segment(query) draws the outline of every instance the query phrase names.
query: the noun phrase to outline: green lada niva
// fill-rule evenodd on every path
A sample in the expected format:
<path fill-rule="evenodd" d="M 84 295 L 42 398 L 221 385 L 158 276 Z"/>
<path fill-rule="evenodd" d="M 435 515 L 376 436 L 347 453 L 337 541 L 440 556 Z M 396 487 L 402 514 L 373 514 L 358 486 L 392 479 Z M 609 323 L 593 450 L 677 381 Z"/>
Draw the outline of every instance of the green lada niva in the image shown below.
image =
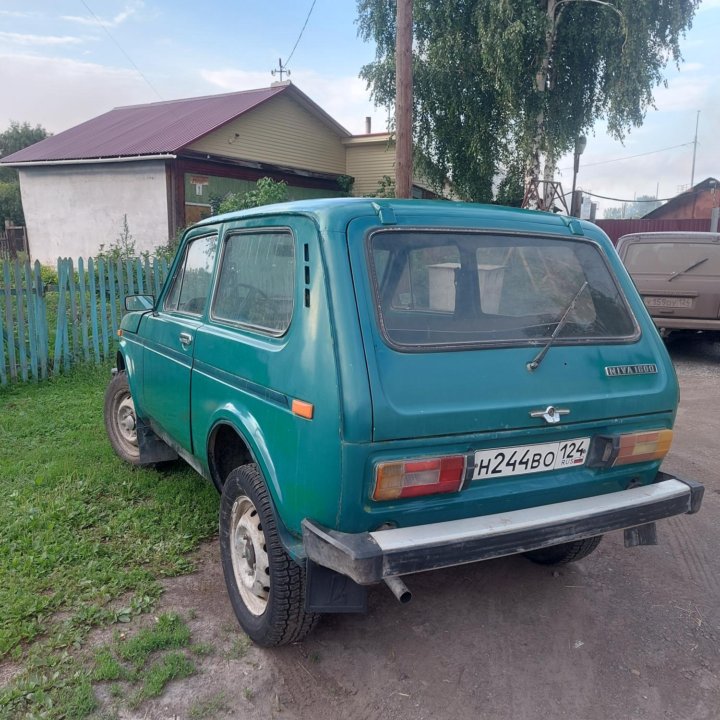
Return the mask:
<path fill-rule="evenodd" d="M 553 214 L 447 202 L 356 199 L 337 199 L 268 206 L 204 220 L 186 232 L 160 297 L 128 296 L 115 373 L 106 394 L 105 421 L 111 443 L 120 457 L 137 466 L 182 457 L 220 490 L 220 553 L 229 596 L 240 624 L 257 644 L 269 646 L 300 640 L 323 612 L 364 611 L 367 585 L 385 582 L 401 602 L 411 599 L 403 575 L 518 553 L 546 565 L 581 559 L 594 550 L 605 532 L 624 528 L 626 546 L 655 543 L 655 520 L 700 509 L 703 486 L 658 471 L 671 443 L 679 390 L 672 364 L 645 307 L 607 237 L 593 224 Z"/>

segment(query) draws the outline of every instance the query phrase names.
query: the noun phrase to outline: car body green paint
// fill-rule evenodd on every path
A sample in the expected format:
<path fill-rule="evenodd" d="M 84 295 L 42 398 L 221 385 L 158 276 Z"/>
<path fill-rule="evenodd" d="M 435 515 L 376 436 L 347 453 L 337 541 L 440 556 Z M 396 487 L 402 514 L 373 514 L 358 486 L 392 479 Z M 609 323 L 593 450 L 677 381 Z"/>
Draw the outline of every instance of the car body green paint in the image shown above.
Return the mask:
<path fill-rule="evenodd" d="M 354 534 L 389 524 L 402 527 L 491 514 L 599 495 L 654 481 L 660 461 L 607 469 L 582 467 L 467 483 L 459 493 L 381 502 L 372 501 L 375 463 L 386 460 L 419 458 L 581 437 L 672 428 L 679 392 L 672 364 L 639 296 L 607 237 L 594 225 L 549 214 L 486 206 L 426 201 L 339 199 L 270 206 L 208 219 L 187 231 L 154 312 L 130 313 L 123 318 L 120 348 L 138 414 L 184 451 L 203 474 L 209 477 L 208 439 L 219 423 L 232 426 L 245 440 L 265 478 L 278 515 L 290 536 L 300 539 L 302 519 Z M 469 230 L 589 242 L 599 249 L 637 323 L 636 338 L 625 342 L 554 344 L 536 372 L 525 368 L 543 343 L 405 353 L 388 345 L 379 325 L 368 261 L 368 233 L 409 228 Z M 233 231 L 288 228 L 295 243 L 295 283 L 293 316 L 287 332 L 278 336 L 213 320 L 208 302 L 202 315 L 193 317 L 161 309 L 185 247 L 195 238 L 217 232 L 220 246 Z M 550 405 L 569 408 L 572 413 L 554 426 L 529 417 L 529 412 Z M 655 363 L 658 373 L 608 378 L 606 366 Z M 293 398 L 312 403 L 315 413 L 311 421 L 292 413 Z M 192 341 L 186 349 L 177 342 L 180 331 L 191 334 Z M 295 557 L 303 555 L 300 541 L 288 548 Z"/>

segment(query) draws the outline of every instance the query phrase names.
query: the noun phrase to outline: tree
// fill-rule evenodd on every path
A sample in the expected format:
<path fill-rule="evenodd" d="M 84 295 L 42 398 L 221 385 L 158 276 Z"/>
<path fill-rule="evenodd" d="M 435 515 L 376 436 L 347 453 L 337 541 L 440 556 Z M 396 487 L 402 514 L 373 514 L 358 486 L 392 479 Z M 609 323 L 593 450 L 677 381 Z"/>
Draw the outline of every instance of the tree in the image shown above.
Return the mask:
<path fill-rule="evenodd" d="M 243 194 L 237 193 L 227 195 L 219 205 L 218 212 L 224 213 L 261 206 L 263 205 L 283 202 L 287 200 L 287 184 L 283 181 L 277 182 L 268 177 L 264 177 L 257 181 L 256 188 Z"/>
<path fill-rule="evenodd" d="M 40 125 L 33 127 L 27 122 L 20 123 L 16 121 L 11 121 L 9 127 L 4 132 L 0 133 L 0 159 L 5 157 L 40 141 L 48 137 L 49 133 Z M 17 172 L 12 168 L 0 167 L 0 181 L 6 182 L 17 179 Z"/>
<path fill-rule="evenodd" d="M 24 224 L 18 173 L 14 168 L 0 167 L 0 228 L 4 228 L 4 224 L 6 220 L 16 225 Z M 48 137 L 49 133 L 39 125 L 33 127 L 27 122 L 22 123 L 11 121 L 9 128 L 0 134 L 0 159 Z"/>
<path fill-rule="evenodd" d="M 667 62 L 681 60 L 679 41 L 691 22 L 699 0 L 543 0 L 415 0 L 414 88 L 416 121 L 413 136 L 420 165 L 434 183 L 447 175 L 462 198 L 490 200 L 493 177 L 506 166 L 520 162 L 525 169 L 526 185 L 539 182 L 543 157 L 546 180 L 552 177 L 558 157 L 573 148 L 577 136 L 588 132 L 597 120 L 606 118 L 610 134 L 621 140 L 632 127 L 641 125 Z M 376 59 L 361 70 L 376 103 L 389 106 L 394 95 L 394 0 L 358 0 L 360 36 L 376 42 Z"/>

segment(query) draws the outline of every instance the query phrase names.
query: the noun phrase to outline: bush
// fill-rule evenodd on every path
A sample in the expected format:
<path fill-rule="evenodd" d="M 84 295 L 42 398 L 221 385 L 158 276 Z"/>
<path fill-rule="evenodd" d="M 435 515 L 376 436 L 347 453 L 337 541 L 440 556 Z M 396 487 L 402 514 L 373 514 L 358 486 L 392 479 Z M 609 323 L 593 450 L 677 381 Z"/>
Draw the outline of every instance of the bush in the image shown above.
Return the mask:
<path fill-rule="evenodd" d="M 288 200 L 287 191 L 287 184 L 283 181 L 277 182 L 268 177 L 258 180 L 256 188 L 243 194 L 236 193 L 227 195 L 219 205 L 218 210 L 220 214 L 271 204 L 284 202 Z"/>

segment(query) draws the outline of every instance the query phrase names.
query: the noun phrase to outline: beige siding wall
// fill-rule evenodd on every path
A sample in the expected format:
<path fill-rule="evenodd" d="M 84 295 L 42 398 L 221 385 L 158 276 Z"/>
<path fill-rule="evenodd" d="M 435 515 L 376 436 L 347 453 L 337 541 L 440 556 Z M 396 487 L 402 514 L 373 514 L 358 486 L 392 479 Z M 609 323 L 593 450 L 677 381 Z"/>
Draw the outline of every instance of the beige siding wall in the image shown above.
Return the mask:
<path fill-rule="evenodd" d="M 385 142 L 375 142 L 371 144 L 350 144 L 346 146 L 347 156 L 347 174 L 355 178 L 353 192 L 354 196 L 364 196 L 377 191 L 379 182 L 383 176 L 387 175 L 394 179 L 394 167 L 395 153 L 393 145 L 389 145 Z"/>
<path fill-rule="evenodd" d="M 292 100 L 281 95 L 272 99 L 188 147 L 194 151 L 322 172 L 345 174 L 345 149 L 336 133 L 309 112 Z"/>

